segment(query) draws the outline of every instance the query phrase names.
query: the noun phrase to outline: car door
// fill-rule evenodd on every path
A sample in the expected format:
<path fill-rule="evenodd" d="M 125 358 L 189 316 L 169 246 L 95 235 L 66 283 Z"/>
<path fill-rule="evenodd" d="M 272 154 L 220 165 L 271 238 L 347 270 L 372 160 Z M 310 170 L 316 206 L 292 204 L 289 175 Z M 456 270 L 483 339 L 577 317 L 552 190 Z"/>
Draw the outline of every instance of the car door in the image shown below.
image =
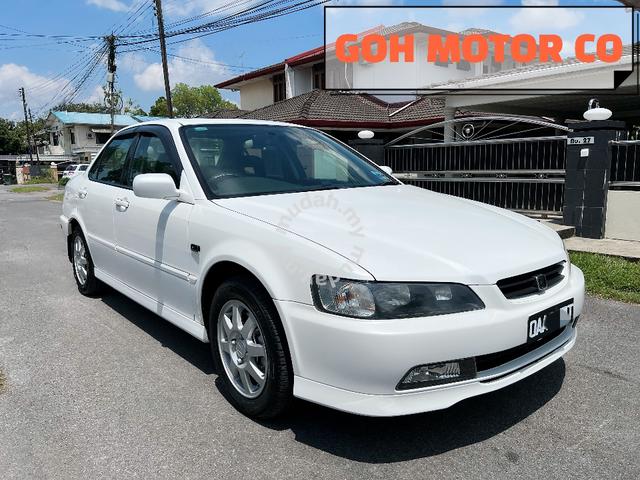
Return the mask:
<path fill-rule="evenodd" d="M 124 205 L 116 211 L 114 219 L 117 253 L 123 257 L 127 265 L 123 281 L 133 288 L 158 301 L 159 315 L 164 307 L 168 307 L 193 319 L 195 300 L 195 260 L 190 248 L 188 222 L 193 206 L 173 200 L 143 198 L 135 196 L 132 190 L 133 180 L 136 175 L 147 173 L 167 173 L 173 178 L 177 188 L 190 189 L 182 175 L 182 166 L 170 132 L 162 126 L 140 127 L 138 142 L 128 164 L 125 180 L 128 190 L 123 198 Z"/>
<path fill-rule="evenodd" d="M 128 133 L 114 138 L 102 151 L 99 157 L 93 164 L 88 174 L 88 183 L 78 191 L 78 208 L 84 227 L 84 233 L 96 268 L 117 278 L 119 274 L 116 260 L 114 226 L 114 215 L 117 199 L 123 196 L 126 191 L 123 184 L 123 179 L 127 158 L 136 138 L 135 133 Z"/>

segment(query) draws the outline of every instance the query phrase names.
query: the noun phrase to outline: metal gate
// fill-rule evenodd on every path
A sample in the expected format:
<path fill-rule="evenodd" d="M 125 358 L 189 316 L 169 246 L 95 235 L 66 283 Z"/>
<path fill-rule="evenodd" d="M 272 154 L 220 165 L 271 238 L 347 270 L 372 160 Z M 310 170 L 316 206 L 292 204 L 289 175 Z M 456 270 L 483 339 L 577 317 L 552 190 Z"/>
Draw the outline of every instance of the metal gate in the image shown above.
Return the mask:
<path fill-rule="evenodd" d="M 629 140 L 627 141 L 611 141 L 609 145 L 611 150 L 611 169 L 609 186 L 612 188 L 640 190 L 640 140 Z"/>
<path fill-rule="evenodd" d="M 567 127 L 546 121 L 527 117 L 493 116 L 481 116 L 454 119 L 417 129 L 387 144 L 385 150 L 385 164 L 392 168 L 396 177 L 407 183 L 442 193 L 458 196 L 526 213 L 536 213 L 548 215 L 562 214 L 566 161 Z"/>

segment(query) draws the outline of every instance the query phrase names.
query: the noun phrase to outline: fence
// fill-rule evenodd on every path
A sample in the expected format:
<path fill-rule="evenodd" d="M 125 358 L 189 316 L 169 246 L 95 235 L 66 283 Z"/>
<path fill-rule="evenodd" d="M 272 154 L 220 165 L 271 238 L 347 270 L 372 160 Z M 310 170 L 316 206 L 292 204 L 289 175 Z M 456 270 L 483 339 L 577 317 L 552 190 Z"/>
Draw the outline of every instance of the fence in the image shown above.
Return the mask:
<path fill-rule="evenodd" d="M 397 177 L 407 183 L 443 193 L 462 197 L 517 211 L 547 214 L 558 214 L 562 213 L 566 162 L 566 136 L 546 136 L 527 138 L 480 140 L 448 143 L 433 143 L 394 145 L 388 146 L 385 153 L 385 164 L 390 166 Z"/>
<path fill-rule="evenodd" d="M 70 155 L 49 155 L 39 154 L 40 164 L 50 164 L 51 162 L 58 163 L 64 162 L 77 161 L 77 157 Z M 18 163 L 31 162 L 31 157 L 27 154 L 23 154 L 19 155 L 0 155 L 0 162 L 5 163 Z M 36 163 L 38 159 L 34 153 L 32 163 Z"/>
<path fill-rule="evenodd" d="M 640 140 L 634 140 L 632 141 L 612 141 L 609 143 L 611 151 L 611 158 L 610 187 L 623 189 L 640 187 Z"/>

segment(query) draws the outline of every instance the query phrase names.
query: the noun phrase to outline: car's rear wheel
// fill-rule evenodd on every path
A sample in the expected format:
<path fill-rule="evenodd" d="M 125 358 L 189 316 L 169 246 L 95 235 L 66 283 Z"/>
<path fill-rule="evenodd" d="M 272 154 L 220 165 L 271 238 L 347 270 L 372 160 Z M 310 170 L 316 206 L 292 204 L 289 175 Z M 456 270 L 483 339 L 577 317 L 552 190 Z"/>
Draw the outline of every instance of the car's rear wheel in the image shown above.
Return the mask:
<path fill-rule="evenodd" d="M 276 310 L 271 299 L 258 282 L 249 277 L 239 276 L 224 282 L 217 290 L 212 300 L 209 316 L 209 335 L 213 358 L 228 398 L 235 407 L 246 415 L 261 418 L 272 418 L 285 411 L 292 398 L 292 370 L 288 356 L 282 326 Z"/>
<path fill-rule="evenodd" d="M 79 291 L 84 295 L 91 296 L 99 292 L 100 288 L 100 283 L 94 274 L 94 265 L 85 239 L 80 229 L 76 228 L 72 233 L 71 244 L 72 261 L 74 277 Z"/>

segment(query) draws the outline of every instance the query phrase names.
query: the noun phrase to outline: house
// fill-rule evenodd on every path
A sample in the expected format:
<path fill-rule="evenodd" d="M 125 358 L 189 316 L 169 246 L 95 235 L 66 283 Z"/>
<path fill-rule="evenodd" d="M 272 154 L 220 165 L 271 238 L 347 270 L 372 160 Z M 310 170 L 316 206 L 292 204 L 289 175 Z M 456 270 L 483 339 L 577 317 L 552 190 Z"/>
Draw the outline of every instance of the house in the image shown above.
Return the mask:
<path fill-rule="evenodd" d="M 324 87 L 328 83 L 333 89 L 350 88 L 354 85 L 362 84 L 364 77 L 370 84 L 367 89 L 374 89 L 380 86 L 387 87 L 391 79 L 396 78 L 404 81 L 408 78 L 429 79 L 429 83 L 436 83 L 475 77 L 521 66 L 513 61 L 507 51 L 504 63 L 495 63 L 493 51 L 487 56 L 487 61 L 474 64 L 462 61 L 455 64 L 417 62 L 393 65 L 388 62 L 376 63 L 359 62 L 352 64 L 337 66 L 338 61 L 335 57 L 335 45 L 329 44 L 326 49 L 326 66 L 325 62 L 325 47 L 323 46 L 304 52 L 277 63 L 230 79 L 217 84 L 215 88 L 228 89 L 240 92 L 241 109 L 250 111 L 265 107 Z M 455 33 L 414 22 L 405 22 L 389 27 L 380 25 L 358 35 L 361 37 L 374 32 L 387 38 L 391 35 L 413 35 L 417 46 L 417 56 L 426 55 L 426 37 L 433 34 L 444 36 Z M 461 35 L 477 34 L 486 36 L 496 32 L 474 29 L 457 33 Z M 332 78 L 326 79 L 327 73 Z"/>
<path fill-rule="evenodd" d="M 51 111 L 44 126 L 49 137 L 49 142 L 42 153 L 53 155 L 71 155 L 83 162 L 89 162 L 115 132 L 126 126 L 153 119 L 154 117 L 126 115 L 119 114 L 114 116 L 114 131 L 111 130 L 111 118 L 110 114 L 57 111 Z"/>

